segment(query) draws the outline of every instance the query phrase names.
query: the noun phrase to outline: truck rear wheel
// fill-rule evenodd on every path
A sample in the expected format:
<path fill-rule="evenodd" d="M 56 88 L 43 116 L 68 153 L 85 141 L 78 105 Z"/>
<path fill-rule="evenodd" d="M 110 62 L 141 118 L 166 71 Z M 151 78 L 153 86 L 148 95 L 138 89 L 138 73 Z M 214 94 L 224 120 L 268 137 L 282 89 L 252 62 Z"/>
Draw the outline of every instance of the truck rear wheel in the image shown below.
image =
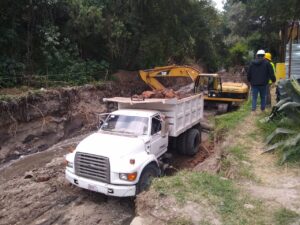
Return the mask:
<path fill-rule="evenodd" d="M 197 129 L 193 128 L 188 131 L 186 141 L 186 145 L 185 154 L 188 155 L 195 155 L 199 150 L 200 138 L 201 140 L 200 131 Z"/>
<path fill-rule="evenodd" d="M 137 185 L 137 194 L 138 194 L 146 190 L 150 187 L 152 179 L 159 176 L 159 169 L 156 165 L 152 164 L 149 164 L 149 165 L 145 167 L 140 177 L 139 181 Z"/>

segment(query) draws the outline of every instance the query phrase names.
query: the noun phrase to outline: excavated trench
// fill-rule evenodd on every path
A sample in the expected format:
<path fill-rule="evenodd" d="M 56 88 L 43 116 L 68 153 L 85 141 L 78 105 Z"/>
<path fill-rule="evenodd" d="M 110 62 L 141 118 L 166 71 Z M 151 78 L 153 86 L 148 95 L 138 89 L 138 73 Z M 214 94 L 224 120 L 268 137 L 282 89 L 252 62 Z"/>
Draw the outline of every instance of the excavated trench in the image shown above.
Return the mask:
<path fill-rule="evenodd" d="M 51 90 L 40 90 L 16 97 L 1 99 L 0 104 L 0 190 L 0 224 L 129 224 L 135 214 L 134 198 L 114 198 L 91 192 L 75 187 L 66 182 L 64 176 L 64 163 L 63 156 L 88 134 L 94 131 L 97 127 L 98 118 L 97 114 L 113 110 L 115 105 L 103 103 L 101 98 L 120 95 L 129 96 L 141 92 L 147 88 L 143 83 L 136 78 L 136 74 L 126 74 L 132 78 L 123 80 L 122 74 L 117 81 L 95 86 L 89 85 L 81 87 L 64 88 Z M 191 168 L 203 161 L 212 151 L 212 147 L 207 140 L 207 135 L 203 135 L 203 143 L 199 152 L 195 157 L 186 157 L 174 154 L 171 165 L 177 170 L 184 168 Z"/>

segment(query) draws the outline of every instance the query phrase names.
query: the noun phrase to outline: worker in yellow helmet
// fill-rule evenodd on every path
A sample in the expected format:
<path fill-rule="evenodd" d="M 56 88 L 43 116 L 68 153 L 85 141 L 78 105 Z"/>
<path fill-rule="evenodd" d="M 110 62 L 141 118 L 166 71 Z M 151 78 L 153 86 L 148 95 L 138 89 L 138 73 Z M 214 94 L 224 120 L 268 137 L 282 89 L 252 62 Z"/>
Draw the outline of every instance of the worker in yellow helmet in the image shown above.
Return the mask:
<path fill-rule="evenodd" d="M 272 83 L 272 80 L 269 80 L 269 82 L 267 86 L 266 102 L 266 107 L 271 107 L 271 91 L 270 91 Z M 265 54 L 265 58 L 271 65 L 273 69 L 275 75 L 276 71 L 275 66 L 273 62 L 272 61 L 272 57 L 271 53 L 267 52 Z"/>

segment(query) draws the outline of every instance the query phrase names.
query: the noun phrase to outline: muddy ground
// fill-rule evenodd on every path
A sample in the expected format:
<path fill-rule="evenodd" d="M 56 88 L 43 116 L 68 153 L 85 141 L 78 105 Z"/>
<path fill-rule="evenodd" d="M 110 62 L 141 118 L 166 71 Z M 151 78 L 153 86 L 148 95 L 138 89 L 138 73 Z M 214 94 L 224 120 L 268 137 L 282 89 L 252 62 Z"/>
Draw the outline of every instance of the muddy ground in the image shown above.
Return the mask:
<path fill-rule="evenodd" d="M 73 146 L 85 136 L 80 136 L 75 138 L 64 141 L 43 152 L 21 158 L 9 166 L 1 169 L 0 174 L 0 224 L 41 224 L 45 225 L 56 224 L 129 224 L 134 214 L 134 203 L 133 199 L 127 198 L 117 198 L 107 197 L 101 194 L 96 193 L 84 190 L 71 185 L 65 181 L 64 174 L 63 155 L 67 153 L 69 148 Z"/>
<path fill-rule="evenodd" d="M 42 89 L 20 93 L 13 90 L 1 92 L 0 107 L 0 224 L 42 224 L 46 225 L 55 224 L 129 224 L 134 214 L 134 201 L 130 199 L 109 198 L 103 195 L 83 190 L 69 185 L 64 178 L 64 155 L 89 133 L 93 132 L 97 127 L 99 113 L 115 110 L 115 105 L 102 102 L 104 97 L 121 96 L 129 96 L 140 93 L 148 88 L 139 78 L 136 72 L 121 71 L 114 75 L 114 81 L 95 85 L 87 85 L 79 87 L 70 87 L 51 89 Z"/>
<path fill-rule="evenodd" d="M 135 215 L 135 205 L 134 198 L 120 198 L 108 197 L 101 194 L 81 189 L 70 184 L 64 179 L 64 160 L 63 156 L 88 134 L 61 141 L 45 151 L 22 157 L 7 164 L 4 164 L 0 170 L 0 224 L 32 224 L 39 225 L 62 224 L 129 224 Z M 208 152 L 204 151 L 201 146 L 201 151 L 194 157 L 183 157 L 179 155 L 175 155 L 173 167 L 176 171 L 182 168 L 190 168 L 202 161 L 208 156 Z M 203 140 L 207 139 L 207 135 L 204 135 Z"/>
<path fill-rule="evenodd" d="M 0 224 L 33 224 L 37 225 L 64 224 L 129 224 L 135 215 L 135 205 L 134 198 L 117 198 L 109 197 L 72 186 L 64 179 L 64 155 L 86 136 L 97 128 L 97 114 L 113 110 L 115 106 L 104 103 L 102 98 L 116 95 L 123 96 L 128 96 L 139 93 L 148 88 L 137 79 L 135 74 L 126 74 L 126 71 L 116 74 L 117 81 L 95 86 L 91 85 L 80 87 L 74 87 L 49 90 L 44 89 L 15 96 L 10 96 L 0 99 L 0 139 L 1 143 L 0 150 Z M 211 148 L 207 145 L 193 158 L 176 155 L 172 160 L 175 171 L 184 168 L 190 168 L 202 161 L 210 154 Z M 204 135 L 203 141 L 209 136 Z"/>

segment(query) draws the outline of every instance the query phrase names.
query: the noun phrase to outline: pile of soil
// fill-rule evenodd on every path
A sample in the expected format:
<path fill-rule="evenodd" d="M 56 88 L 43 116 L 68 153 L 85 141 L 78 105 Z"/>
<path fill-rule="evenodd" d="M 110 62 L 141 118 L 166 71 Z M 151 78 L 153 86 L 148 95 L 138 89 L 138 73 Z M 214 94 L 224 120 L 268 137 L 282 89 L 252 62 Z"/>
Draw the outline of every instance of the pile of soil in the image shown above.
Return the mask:
<path fill-rule="evenodd" d="M 43 89 L 23 93 L 14 95 L 8 91 L 9 95 L 1 95 L 0 104 L 0 164 L 8 162 L 21 156 L 43 151 L 59 141 L 84 133 L 97 129 L 99 113 L 109 112 L 116 109 L 115 103 L 104 103 L 102 99 L 106 97 L 121 96 L 128 97 L 144 91 L 148 88 L 135 72 L 129 72 L 121 71 L 113 75 L 114 81 L 101 84 L 49 89 Z"/>
<path fill-rule="evenodd" d="M 228 71 L 224 70 L 218 72 L 218 73 L 222 79 L 222 82 L 241 82 L 246 83 L 248 82 L 247 79 L 245 67 L 241 66 L 237 66 L 233 67 L 230 67 Z"/>

